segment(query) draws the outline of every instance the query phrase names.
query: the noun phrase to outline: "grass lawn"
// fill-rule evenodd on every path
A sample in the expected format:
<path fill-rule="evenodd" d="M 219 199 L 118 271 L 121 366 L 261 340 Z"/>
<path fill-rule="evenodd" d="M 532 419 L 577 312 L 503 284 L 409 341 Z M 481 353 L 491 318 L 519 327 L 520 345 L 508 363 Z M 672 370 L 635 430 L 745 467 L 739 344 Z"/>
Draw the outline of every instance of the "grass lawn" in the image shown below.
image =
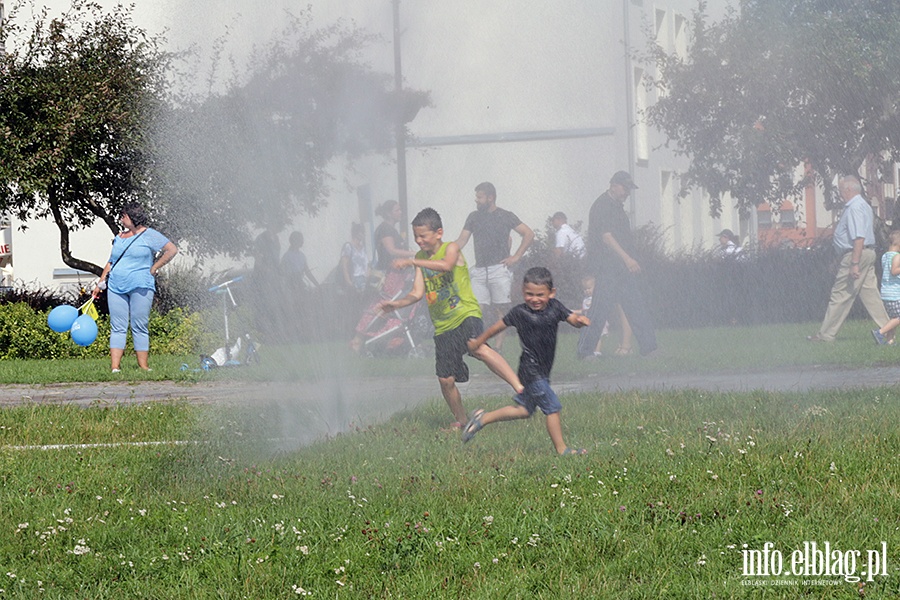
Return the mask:
<path fill-rule="evenodd" d="M 892 389 L 804 394 L 663 392 L 564 396 L 563 428 L 570 444 L 589 448 L 587 456 L 557 457 L 552 452 L 541 418 L 488 426 L 465 446 L 455 432 L 440 431 L 447 410 L 439 400 L 386 422 L 287 453 L 273 437 L 282 416 L 274 406 L 200 406 L 181 403 L 90 409 L 30 405 L 0 412 L 0 460 L 2 464 L 0 551 L 3 598 L 292 598 L 302 596 L 346 598 L 708 598 L 759 597 L 874 598 L 900 595 L 900 493 L 900 391 Z M 790 574 L 793 552 L 827 544 L 831 557 L 830 574 Z M 745 561 L 767 550 L 765 565 L 783 569 L 781 576 L 745 574 Z M 507 400 L 495 397 L 484 402 L 493 407 Z M 877 575 L 862 575 L 872 562 Z M 138 445 L 169 440 L 180 444 Z"/>
<path fill-rule="evenodd" d="M 818 323 L 658 331 L 659 350 L 650 358 L 605 356 L 599 361 L 584 363 L 575 358 L 576 330 L 563 324 L 561 331 L 570 332 L 560 336 L 554 375 L 557 379 L 620 373 L 659 375 L 671 373 L 749 372 L 810 366 L 848 368 L 895 364 L 900 361 L 900 347 L 876 346 L 870 333 L 871 322 L 847 321 L 835 343 L 809 343 L 805 337 L 817 331 Z M 406 360 L 387 357 L 364 358 L 351 355 L 345 343 L 326 344 L 263 345 L 261 349 L 262 362 L 259 366 L 199 371 L 199 356 L 151 356 L 152 373 L 145 373 L 137 369 L 133 355 L 125 357 L 122 374 L 110 374 L 108 360 L 20 360 L 0 361 L 0 382 L 27 384 L 69 382 L 169 380 L 185 382 L 215 380 L 294 381 L 352 373 L 368 376 L 406 377 L 433 374 L 433 359 Z M 511 334 L 503 353 L 513 367 L 517 366 L 519 347 Z M 487 369 L 476 361 L 469 361 L 473 371 L 487 373 Z M 615 347 L 615 338 L 605 344 L 612 351 Z"/>
<path fill-rule="evenodd" d="M 312 597 L 445 598 L 733 598 L 754 597 L 879 598 L 900 596 L 900 430 L 900 389 L 778 393 L 645 392 L 563 395 L 563 427 L 568 444 L 589 449 L 587 456 L 556 457 L 540 417 L 488 426 L 466 446 L 445 425 L 447 407 L 438 399 L 386 421 L 291 451 L 278 436 L 286 417 L 283 404 L 198 406 L 179 402 L 85 409 L 31 404 L 0 411 L 0 561 L 0 596 L 14 598 L 277 598 Z M 873 345 L 865 322 L 848 323 L 835 344 L 811 344 L 803 339 L 816 325 L 660 332 L 660 351 L 650 358 L 614 357 L 586 364 L 572 359 L 574 336 L 563 337 L 556 375 L 570 377 L 599 372 L 663 373 L 759 370 L 817 365 L 841 368 L 893 364 L 899 350 Z M 265 347 L 263 365 L 208 373 L 179 368 L 192 357 L 152 357 L 153 373 L 125 370 L 124 379 L 309 378 L 351 367 L 361 373 L 399 377 L 431 374 L 431 360 L 354 359 L 337 343 L 332 347 Z M 29 383 L 113 380 L 105 361 L 0 361 L 0 379 Z M 489 409 L 509 402 L 500 397 L 482 400 Z M 515 365 L 514 343 L 506 353 Z"/>

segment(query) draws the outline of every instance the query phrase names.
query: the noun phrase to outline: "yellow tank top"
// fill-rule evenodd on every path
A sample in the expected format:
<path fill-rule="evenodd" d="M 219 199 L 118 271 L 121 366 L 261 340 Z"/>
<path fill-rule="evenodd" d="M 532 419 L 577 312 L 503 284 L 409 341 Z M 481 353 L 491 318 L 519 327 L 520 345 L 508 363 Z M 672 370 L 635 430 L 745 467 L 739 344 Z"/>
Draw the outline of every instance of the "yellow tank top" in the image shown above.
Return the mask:
<path fill-rule="evenodd" d="M 429 308 L 429 312 L 435 328 L 435 335 L 441 334 L 456 328 L 469 316 L 482 317 L 481 310 L 471 288 L 467 266 L 463 256 L 462 265 L 458 264 L 449 272 L 441 272 L 421 267 L 425 285 L 425 297 Z M 445 257 L 446 249 L 450 242 L 445 242 L 436 253 L 430 256 L 425 251 L 419 251 L 416 255 L 416 259 L 439 260 Z"/>

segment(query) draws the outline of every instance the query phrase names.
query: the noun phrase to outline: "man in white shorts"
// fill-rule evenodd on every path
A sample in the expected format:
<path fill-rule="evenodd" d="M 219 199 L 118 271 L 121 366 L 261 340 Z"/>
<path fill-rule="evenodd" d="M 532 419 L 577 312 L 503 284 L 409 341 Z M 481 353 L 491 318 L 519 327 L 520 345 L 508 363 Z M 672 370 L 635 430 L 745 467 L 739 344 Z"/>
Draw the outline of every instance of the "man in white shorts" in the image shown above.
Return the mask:
<path fill-rule="evenodd" d="M 502 317 L 511 307 L 512 266 L 521 259 L 534 237 L 534 232 L 513 213 L 496 206 L 496 189 L 492 183 L 484 182 L 475 187 L 477 210 L 470 213 L 456 242 L 462 251 L 470 237 L 474 236 L 474 265 L 469 268 L 471 287 L 481 307 L 485 322 L 494 322 Z M 523 238 L 516 252 L 510 256 L 512 230 Z M 499 335 L 495 338 L 497 351 L 502 349 L 503 337 Z"/>

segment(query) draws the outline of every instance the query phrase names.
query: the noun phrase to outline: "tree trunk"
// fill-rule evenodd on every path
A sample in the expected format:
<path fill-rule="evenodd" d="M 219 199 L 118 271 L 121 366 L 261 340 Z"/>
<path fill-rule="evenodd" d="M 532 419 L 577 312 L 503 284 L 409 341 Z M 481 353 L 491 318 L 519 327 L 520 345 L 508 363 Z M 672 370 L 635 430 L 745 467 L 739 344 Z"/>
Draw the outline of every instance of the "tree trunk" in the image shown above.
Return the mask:
<path fill-rule="evenodd" d="M 77 258 L 72 255 L 70 249 L 69 228 L 62 216 L 59 206 L 56 192 L 53 190 L 50 192 L 49 203 L 53 216 L 55 222 L 60 232 L 60 248 L 61 254 L 64 264 L 74 269 L 90 272 L 99 277 L 102 273 L 102 267 L 98 265 Z"/>

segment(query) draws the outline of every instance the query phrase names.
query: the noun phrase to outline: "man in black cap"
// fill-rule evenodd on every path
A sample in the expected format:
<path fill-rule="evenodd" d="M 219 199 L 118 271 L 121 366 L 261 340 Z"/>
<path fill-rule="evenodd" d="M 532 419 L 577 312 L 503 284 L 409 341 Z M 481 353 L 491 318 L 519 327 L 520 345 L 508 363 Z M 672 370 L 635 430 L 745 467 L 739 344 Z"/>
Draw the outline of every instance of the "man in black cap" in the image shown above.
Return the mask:
<path fill-rule="evenodd" d="M 639 345 L 641 354 L 648 355 L 656 349 L 656 339 L 653 324 L 642 294 L 639 278 L 641 267 L 635 258 L 635 245 L 628 217 L 623 205 L 632 190 L 637 188 L 628 172 L 619 170 L 611 177 L 609 189 L 597 198 L 591 208 L 589 215 L 587 247 L 587 263 L 595 270 L 596 284 L 589 314 L 591 325 L 581 330 L 578 346 L 578 356 L 583 359 L 593 357 L 605 323 L 614 310 L 616 304 L 620 304 L 630 324 Z"/>

